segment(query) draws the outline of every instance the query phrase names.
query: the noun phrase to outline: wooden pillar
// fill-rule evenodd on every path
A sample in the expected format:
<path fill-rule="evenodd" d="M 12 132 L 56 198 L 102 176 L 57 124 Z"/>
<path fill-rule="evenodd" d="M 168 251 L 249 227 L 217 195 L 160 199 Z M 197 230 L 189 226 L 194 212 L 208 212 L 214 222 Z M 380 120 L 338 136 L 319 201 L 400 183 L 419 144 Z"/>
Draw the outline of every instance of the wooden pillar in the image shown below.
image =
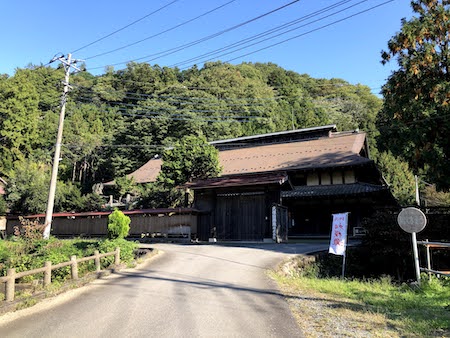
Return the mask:
<path fill-rule="evenodd" d="M 78 267 L 77 260 L 75 255 L 71 256 L 71 263 L 72 261 L 71 268 L 71 275 L 73 280 L 77 280 L 78 278 Z"/>
<path fill-rule="evenodd" d="M 120 263 L 120 247 L 117 247 L 116 250 L 115 256 L 115 260 L 114 264 L 117 265 L 121 264 Z"/>
<path fill-rule="evenodd" d="M 97 250 L 95 250 L 94 253 L 95 258 L 94 258 L 96 270 L 96 272 L 100 272 L 101 268 L 100 263 L 99 251 Z"/>
<path fill-rule="evenodd" d="M 5 291 L 5 300 L 8 301 L 12 301 L 14 300 L 15 288 L 15 277 L 16 273 L 15 268 L 9 268 L 11 269 L 7 269 L 7 273 L 8 281 L 6 282 Z"/>
<path fill-rule="evenodd" d="M 51 283 L 51 274 L 52 268 L 51 270 L 52 265 L 51 261 L 46 261 L 44 265 L 44 266 L 46 269 L 44 272 L 44 278 L 43 283 L 44 287 L 50 285 Z"/>

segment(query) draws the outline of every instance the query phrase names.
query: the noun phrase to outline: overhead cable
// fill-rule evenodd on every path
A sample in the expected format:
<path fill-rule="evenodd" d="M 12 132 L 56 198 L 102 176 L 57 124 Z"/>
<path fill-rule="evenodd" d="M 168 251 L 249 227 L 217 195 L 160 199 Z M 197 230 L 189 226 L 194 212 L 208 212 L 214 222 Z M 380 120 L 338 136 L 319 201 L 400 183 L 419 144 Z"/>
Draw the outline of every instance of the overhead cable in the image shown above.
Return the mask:
<path fill-rule="evenodd" d="M 220 52 L 225 51 L 230 49 L 247 43 L 258 39 L 294 25 L 298 23 L 302 22 L 326 12 L 331 10 L 344 4 L 353 1 L 351 0 L 345 0 L 332 5 L 321 9 L 314 12 L 278 26 L 263 32 L 241 40 L 226 46 L 187 60 L 176 63 L 168 67 L 176 67 L 194 61 L 199 60 L 206 56 L 210 56 Z M 317 20 L 288 31 L 283 34 L 285 34 L 293 30 L 298 29 L 315 22 L 327 18 L 328 16 Z M 361 1 L 361 2 L 329 15 L 329 16 L 334 15 L 368 0 Z"/>
<path fill-rule="evenodd" d="M 186 21 L 167 29 L 160 32 L 152 35 L 145 38 L 128 44 L 108 51 L 104 52 L 85 58 L 85 60 L 91 59 L 105 55 L 124 49 L 135 45 L 156 37 L 173 30 L 194 21 L 200 18 L 210 14 L 236 1 L 237 0 L 232 0 L 227 2 L 204 13 Z"/>
<path fill-rule="evenodd" d="M 370 11 L 385 5 L 396 0 L 389 0 L 379 4 L 371 7 L 367 9 L 356 13 L 330 23 L 319 27 L 309 31 L 292 37 L 273 44 L 259 49 L 245 54 L 240 55 L 231 59 L 224 61 L 224 62 L 228 63 L 237 59 L 268 49 L 287 42 L 323 29 L 344 21 L 354 17 Z"/>
<path fill-rule="evenodd" d="M 162 107 L 148 106 L 135 104 L 118 102 L 113 102 L 109 101 L 107 102 L 102 102 L 113 106 L 116 105 L 116 106 L 146 109 L 153 109 L 157 110 L 166 111 L 181 110 L 176 107 Z M 234 113 L 232 114 L 241 113 L 262 113 L 259 111 L 254 111 L 256 110 L 248 111 L 223 110 L 217 110 L 195 109 L 183 109 L 183 111 L 198 113 Z M 89 103 L 94 103 L 91 98 L 82 97 L 78 100 L 85 100 L 80 102 Z"/>
<path fill-rule="evenodd" d="M 128 24 L 123 27 L 112 32 L 96 40 L 81 47 L 77 49 L 70 53 L 72 54 L 88 47 L 109 37 L 119 32 L 124 30 L 129 27 L 141 21 L 154 14 L 179 1 L 180 0 L 174 0 L 169 3 L 142 17 Z"/>
<path fill-rule="evenodd" d="M 145 56 L 131 60 L 116 63 L 98 67 L 89 68 L 90 70 L 103 68 L 106 66 L 112 66 L 129 63 L 130 62 L 142 60 L 152 56 L 164 54 L 163 56 L 167 56 L 176 52 L 193 46 L 209 40 L 246 25 L 285 8 L 294 4 L 301 0 L 294 0 L 294 1 L 274 9 L 270 11 L 248 20 L 226 29 L 194 41 L 168 50 Z"/>

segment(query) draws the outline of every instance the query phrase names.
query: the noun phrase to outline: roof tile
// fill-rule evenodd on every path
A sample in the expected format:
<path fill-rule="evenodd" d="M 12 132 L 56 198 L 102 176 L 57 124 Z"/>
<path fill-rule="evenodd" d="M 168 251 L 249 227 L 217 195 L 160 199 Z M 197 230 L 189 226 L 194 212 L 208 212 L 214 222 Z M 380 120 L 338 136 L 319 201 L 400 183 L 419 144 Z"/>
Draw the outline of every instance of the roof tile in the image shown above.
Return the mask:
<path fill-rule="evenodd" d="M 219 160 L 223 168 L 222 175 L 259 173 L 282 170 L 318 168 L 326 167 L 356 165 L 372 161 L 369 159 L 359 155 L 364 146 L 365 137 L 365 133 L 352 133 L 350 134 L 337 134 L 322 138 L 296 141 L 294 142 L 247 147 L 229 150 L 224 150 L 219 152 Z M 137 183 L 142 183 L 155 182 L 161 167 L 162 159 L 152 159 L 127 177 L 133 177 Z"/>

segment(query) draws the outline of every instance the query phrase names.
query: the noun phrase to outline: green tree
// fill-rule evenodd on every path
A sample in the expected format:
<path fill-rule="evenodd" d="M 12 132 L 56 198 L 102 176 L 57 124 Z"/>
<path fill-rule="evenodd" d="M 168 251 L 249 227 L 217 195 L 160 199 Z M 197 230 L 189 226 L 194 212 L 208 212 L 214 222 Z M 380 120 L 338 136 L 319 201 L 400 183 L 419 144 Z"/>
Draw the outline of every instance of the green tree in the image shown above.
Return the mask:
<path fill-rule="evenodd" d="M 127 237 L 130 229 L 130 225 L 131 221 L 130 217 L 126 216 L 121 210 L 115 209 L 108 217 L 108 237 L 111 239 L 122 238 Z"/>
<path fill-rule="evenodd" d="M 67 118 L 65 124 L 63 141 L 65 146 L 62 150 L 62 161 L 61 166 L 62 178 L 74 182 L 80 182 L 85 191 L 89 190 L 95 180 L 96 172 L 97 168 L 100 164 L 100 150 L 102 145 L 108 140 L 110 133 L 105 126 L 103 119 L 108 113 L 102 112 L 100 108 L 93 104 L 76 105 L 70 102 L 67 106 Z"/>
<path fill-rule="evenodd" d="M 119 202 L 121 201 L 123 196 L 127 193 L 133 193 L 136 189 L 136 182 L 135 182 L 133 177 L 122 176 L 115 179 L 115 184 L 119 194 Z"/>
<path fill-rule="evenodd" d="M 8 178 L 8 184 L 6 187 L 6 200 L 12 213 L 18 213 L 31 214 L 44 213 L 46 209 L 48 190 L 50 179 L 50 173 L 49 168 L 47 165 L 40 163 L 36 163 L 29 160 L 24 160 L 15 162 L 14 167 Z"/>
<path fill-rule="evenodd" d="M 22 161 L 16 161 L 13 168 L 9 173 L 5 199 L 12 213 L 31 214 L 38 214 L 46 211 L 50 178 L 50 166 L 47 164 L 26 159 Z M 71 211 L 85 211 L 98 210 L 101 203 L 100 199 L 90 194 L 82 195 L 79 186 L 71 182 L 66 182 L 58 180 L 56 190 L 54 212 Z"/>
<path fill-rule="evenodd" d="M 14 161 L 24 159 L 36 148 L 40 145 L 39 130 L 39 121 L 41 114 L 39 107 L 39 95 L 37 90 L 30 79 L 30 71 L 24 70 L 18 70 L 14 77 L 8 79 L 0 83 L 0 110 L 1 114 L 0 121 L 0 134 L 2 138 L 2 145 L 0 149 L 1 159 L 3 170 L 11 169 Z"/>
<path fill-rule="evenodd" d="M 157 178 L 157 182 L 148 184 L 141 189 L 140 204 L 143 207 L 150 207 L 154 208 L 163 207 L 176 207 L 185 205 L 187 195 L 185 191 L 178 186 L 197 179 L 204 179 L 219 176 L 221 169 L 218 158 L 218 150 L 206 142 L 206 138 L 203 136 L 187 135 L 180 139 L 173 148 L 164 151 L 161 171 Z"/>
<path fill-rule="evenodd" d="M 390 149 L 394 155 L 400 155 L 407 160 L 411 168 L 416 172 L 423 171 L 427 180 L 437 184 L 438 188 L 445 189 L 450 189 L 450 121 L 448 117 L 450 113 L 450 51 L 449 47 L 450 33 L 450 2 L 446 0 L 418 0 L 410 2 L 415 15 L 409 20 L 403 19 L 401 31 L 394 35 L 388 43 L 388 49 L 382 53 L 382 62 L 386 63 L 396 57 L 399 69 L 394 71 L 383 88 L 384 104 L 377 123 L 381 134 L 378 143 L 385 149 Z"/>
<path fill-rule="evenodd" d="M 436 206 L 449 207 L 450 205 L 450 192 L 447 192 L 437 191 L 435 186 L 433 185 L 431 186 L 426 186 L 422 189 L 421 190 L 421 200 L 425 200 L 425 206 Z"/>
<path fill-rule="evenodd" d="M 414 203 L 415 199 L 415 181 L 414 176 L 406 162 L 396 157 L 389 152 L 381 152 L 377 159 L 377 164 L 382 173 L 384 178 L 389 185 L 392 193 L 401 205 L 410 205 Z"/>
<path fill-rule="evenodd" d="M 141 188 L 139 199 L 137 203 L 138 207 L 145 208 L 173 208 L 177 207 L 184 206 L 185 199 L 185 195 L 182 189 L 177 189 L 171 186 L 164 185 L 159 182 L 154 182 L 143 185 Z"/>
<path fill-rule="evenodd" d="M 219 176 L 221 169 L 218 157 L 218 150 L 214 147 L 208 144 L 205 137 L 192 135 L 184 137 L 171 149 L 165 151 L 163 155 L 163 161 L 160 173 L 158 177 L 158 181 L 172 187 L 189 182 L 191 182 L 195 179 L 204 179 Z"/>
<path fill-rule="evenodd" d="M 3 196 L 0 196 L 0 215 L 2 215 L 6 214 L 7 210 L 7 205 L 5 200 Z"/>

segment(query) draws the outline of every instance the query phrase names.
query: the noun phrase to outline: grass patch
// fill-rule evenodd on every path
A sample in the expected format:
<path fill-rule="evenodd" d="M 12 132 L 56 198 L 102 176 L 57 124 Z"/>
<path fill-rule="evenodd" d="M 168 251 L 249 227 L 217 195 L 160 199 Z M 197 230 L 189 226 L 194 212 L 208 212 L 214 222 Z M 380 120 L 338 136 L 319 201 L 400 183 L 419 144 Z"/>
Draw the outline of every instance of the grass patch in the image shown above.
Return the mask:
<path fill-rule="evenodd" d="M 63 262 L 70 261 L 70 257 L 74 255 L 79 258 L 93 255 L 96 249 L 101 253 L 112 252 L 116 247 L 120 247 L 120 254 L 121 264 L 131 266 L 135 261 L 134 252 L 138 245 L 134 242 L 127 241 L 123 239 L 116 239 L 92 240 L 80 239 L 60 240 L 52 237 L 48 240 L 38 239 L 26 239 L 14 237 L 9 240 L 0 240 L 0 276 L 5 276 L 8 268 L 15 268 L 16 272 L 27 271 L 43 267 L 45 262 L 49 261 L 54 265 Z M 52 271 L 52 282 L 62 282 L 71 278 L 70 267 L 63 267 Z M 78 274 L 81 277 L 91 272 L 95 271 L 95 265 L 93 260 L 79 263 L 78 268 Z M 18 279 L 16 283 L 27 283 L 42 282 L 43 277 L 43 273 L 40 273 Z M 114 256 L 109 256 L 101 259 L 101 268 L 106 269 L 114 263 Z"/>
<path fill-rule="evenodd" d="M 421 289 L 414 289 L 405 284 L 399 285 L 394 284 L 389 277 L 373 280 L 342 280 L 335 278 L 317 278 L 317 268 L 309 266 L 306 270 L 289 274 L 282 270 L 272 273 L 272 277 L 277 281 L 290 302 L 293 309 L 298 315 L 300 321 L 305 321 L 304 316 L 309 314 L 309 322 L 316 322 L 316 330 L 322 326 L 332 324 L 327 322 L 333 318 L 338 319 L 335 327 L 328 326 L 328 331 L 333 331 L 338 336 L 339 326 L 348 326 L 353 333 L 362 330 L 376 336 L 438 336 L 445 337 L 450 336 L 450 279 L 423 279 Z M 302 302 L 308 304 L 306 309 Z M 311 304 L 315 299 L 316 305 Z"/>

